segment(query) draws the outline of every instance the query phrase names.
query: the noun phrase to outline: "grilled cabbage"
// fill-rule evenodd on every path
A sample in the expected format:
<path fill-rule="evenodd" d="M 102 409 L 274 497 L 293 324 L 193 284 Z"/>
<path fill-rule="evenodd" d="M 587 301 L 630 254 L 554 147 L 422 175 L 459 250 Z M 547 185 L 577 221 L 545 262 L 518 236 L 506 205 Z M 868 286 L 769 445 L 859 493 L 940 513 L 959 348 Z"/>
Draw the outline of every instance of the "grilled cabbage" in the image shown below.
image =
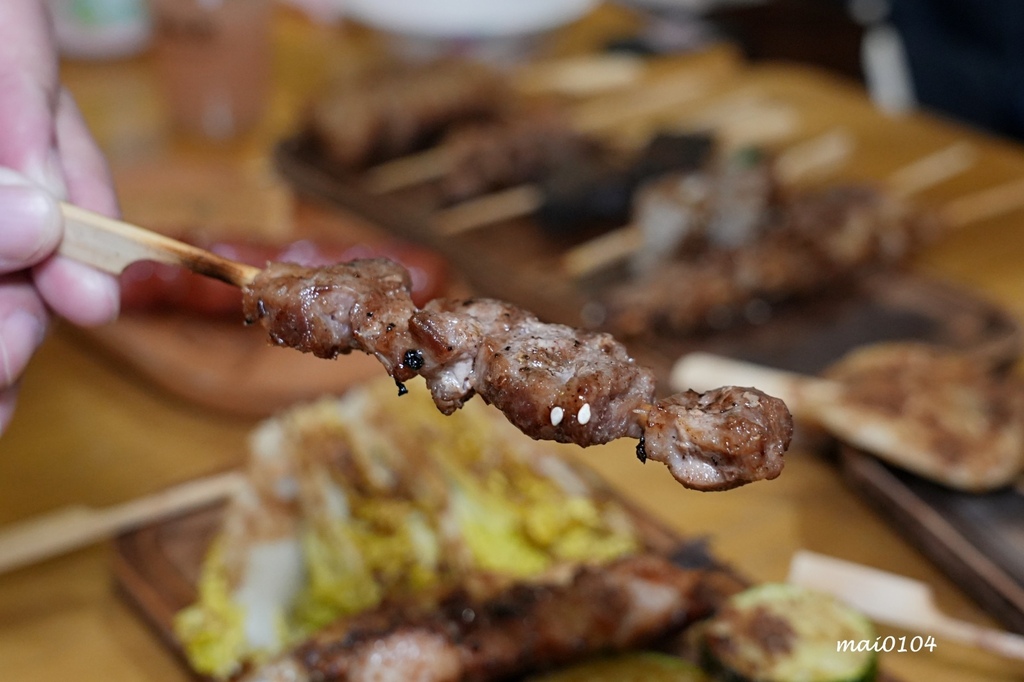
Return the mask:
<path fill-rule="evenodd" d="M 449 587 L 479 578 L 488 585 L 540 576 L 562 564 L 606 561 L 640 549 L 638 535 L 628 514 L 615 502 L 596 493 L 591 484 L 560 457 L 557 445 L 524 439 L 496 410 L 474 400 L 453 416 L 442 416 L 420 382 L 410 382 L 408 395 L 396 398 L 394 383 L 382 379 L 341 397 L 297 407 L 260 425 L 253 434 L 248 472 L 249 490 L 228 507 L 220 534 L 204 562 L 197 601 L 177 615 L 176 629 L 195 670 L 216 677 L 229 676 L 247 662 L 257 662 L 337 618 L 376 606 L 385 598 L 429 599 Z"/>

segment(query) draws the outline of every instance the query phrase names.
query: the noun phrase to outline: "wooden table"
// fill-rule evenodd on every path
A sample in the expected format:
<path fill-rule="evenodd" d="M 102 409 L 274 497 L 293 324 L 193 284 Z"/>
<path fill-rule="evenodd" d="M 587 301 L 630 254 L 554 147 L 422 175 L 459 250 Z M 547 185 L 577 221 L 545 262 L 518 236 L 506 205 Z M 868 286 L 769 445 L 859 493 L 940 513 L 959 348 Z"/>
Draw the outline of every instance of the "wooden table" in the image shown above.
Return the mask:
<path fill-rule="evenodd" d="M 59 324 L 27 371 L 20 408 L 9 431 L 0 442 L 0 522 L 12 522 L 68 504 L 108 505 L 149 493 L 175 483 L 234 466 L 241 461 L 254 418 L 222 415 L 160 392 L 132 372 L 80 343 Z M 628 443 L 617 443 L 578 454 L 639 505 L 683 534 L 709 537 L 715 552 L 754 580 L 782 580 L 794 549 L 805 548 L 858 561 L 927 581 L 935 588 L 941 606 L 951 615 L 986 624 L 992 622 L 947 579 L 844 487 L 832 467 L 811 452 L 793 451 L 781 479 L 723 494 L 702 494 L 681 490 L 659 465 L 639 466 Z M 190 676 L 114 590 L 108 544 L 101 544 L 0 577 L 0 677 L 6 680 L 187 680 Z M 268 143 L 289 129 L 301 101 L 333 68 L 348 68 L 373 55 L 374 43 L 364 32 L 312 26 L 286 10 L 276 18 L 275 89 L 265 122 L 247 139 L 226 145 L 198 145 L 170 134 L 149 57 L 109 64 L 66 64 L 65 76 L 116 168 L 134 168 L 171 159 L 187 162 L 222 162 L 241 169 L 263 162 Z M 918 260 L 917 269 L 967 286 L 1024 317 L 1024 234 L 1016 224 L 1024 212 L 976 223 L 941 242 Z M 942 641 L 935 652 L 886 656 L 884 667 L 907 680 L 928 679 L 934 682 L 1024 680 L 1024 667 Z M 1024 174 L 1024 151 L 1011 143 L 980 139 L 993 163 L 943 189 L 951 193 L 992 184 L 1016 170 Z M 559 50 L 577 49 L 591 35 L 607 35 L 623 29 L 616 11 L 608 10 L 557 45 Z M 123 191 L 126 207 L 145 206 L 145 197 L 127 181 Z"/>

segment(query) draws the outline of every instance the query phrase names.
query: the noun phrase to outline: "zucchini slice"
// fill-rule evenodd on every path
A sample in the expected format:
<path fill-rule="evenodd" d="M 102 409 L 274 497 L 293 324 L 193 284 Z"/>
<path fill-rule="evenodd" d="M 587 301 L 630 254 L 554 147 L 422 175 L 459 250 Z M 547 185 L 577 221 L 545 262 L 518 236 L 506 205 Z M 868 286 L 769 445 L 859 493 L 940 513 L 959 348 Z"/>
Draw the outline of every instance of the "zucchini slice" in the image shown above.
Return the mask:
<path fill-rule="evenodd" d="M 712 682 L 710 678 L 698 667 L 680 658 L 666 654 L 651 652 L 635 652 L 597 659 L 534 677 L 529 678 L 526 682 Z"/>
<path fill-rule="evenodd" d="M 829 595 L 790 584 L 768 583 L 751 588 L 732 596 L 700 629 L 701 647 L 706 669 L 718 679 L 730 682 L 870 682 L 877 677 L 877 652 L 871 647 L 876 637 L 874 626 L 866 617 Z"/>

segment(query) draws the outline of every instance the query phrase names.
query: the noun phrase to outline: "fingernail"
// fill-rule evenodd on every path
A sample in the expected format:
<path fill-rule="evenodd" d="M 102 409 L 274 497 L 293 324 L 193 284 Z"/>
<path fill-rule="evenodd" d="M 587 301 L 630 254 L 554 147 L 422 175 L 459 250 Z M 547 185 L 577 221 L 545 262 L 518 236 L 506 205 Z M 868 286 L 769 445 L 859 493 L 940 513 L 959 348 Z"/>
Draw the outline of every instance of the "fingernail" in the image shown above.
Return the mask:
<path fill-rule="evenodd" d="M 0 389 L 14 385 L 27 365 L 29 360 L 45 337 L 45 322 L 38 317 L 25 310 L 15 310 L 0 321 Z"/>
<path fill-rule="evenodd" d="M 7 272 L 21 270 L 42 260 L 58 243 L 60 232 L 60 220 L 58 208 L 54 199 L 41 189 L 21 186 L 0 187 L 0 271 Z"/>

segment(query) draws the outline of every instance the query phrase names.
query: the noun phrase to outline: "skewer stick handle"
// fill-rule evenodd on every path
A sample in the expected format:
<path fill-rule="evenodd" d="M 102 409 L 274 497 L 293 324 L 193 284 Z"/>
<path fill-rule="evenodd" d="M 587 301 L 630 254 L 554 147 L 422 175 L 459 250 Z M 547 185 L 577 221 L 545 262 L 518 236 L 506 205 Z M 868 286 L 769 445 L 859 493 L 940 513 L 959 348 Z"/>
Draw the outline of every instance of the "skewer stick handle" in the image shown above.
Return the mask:
<path fill-rule="evenodd" d="M 373 167 L 366 172 L 364 181 L 368 191 L 374 194 L 385 194 L 440 178 L 449 172 L 453 163 L 450 151 L 447 147 L 438 146 L 419 153 L 411 154 Z"/>
<path fill-rule="evenodd" d="M 955 619 L 943 614 L 935 603 L 931 588 L 921 581 L 806 550 L 800 550 L 793 557 L 788 578 L 789 582 L 829 593 L 861 611 L 874 621 L 921 633 L 934 635 L 956 641 L 1007 657 L 1024 660 L 1024 636 L 994 629 Z"/>
<path fill-rule="evenodd" d="M 890 191 L 899 196 L 905 197 L 924 191 L 960 174 L 971 168 L 977 162 L 978 152 L 975 146 L 967 142 L 959 141 L 906 165 L 890 174 L 886 183 Z"/>
<path fill-rule="evenodd" d="M 130 263 L 149 260 L 184 267 L 197 273 L 215 278 L 240 287 L 249 284 L 260 270 L 254 267 L 226 259 L 207 251 L 154 232 L 62 202 L 61 208 L 64 219 L 64 237 L 58 251 L 62 255 L 115 275 L 121 273 Z"/>
<path fill-rule="evenodd" d="M 796 417 L 812 417 L 818 413 L 821 402 L 832 402 L 844 388 L 836 382 L 768 367 L 705 352 L 694 352 L 683 356 L 677 360 L 672 369 L 669 380 L 672 389 L 677 392 L 691 389 L 701 392 L 725 385 L 753 387 L 784 401 Z"/>
<path fill-rule="evenodd" d="M 242 476 L 234 471 L 191 481 L 155 494 L 103 509 L 94 509 L 83 506 L 71 506 L 0 529 L 0 573 L 8 571 L 69 552 L 140 526 L 157 519 L 190 511 L 228 498 L 242 485 Z"/>
<path fill-rule="evenodd" d="M 441 211 L 434 216 L 435 229 L 439 234 L 452 235 L 462 233 L 496 223 L 529 215 L 535 211 L 542 205 L 544 198 L 542 190 L 534 185 L 528 184 L 470 200 Z"/>
<path fill-rule="evenodd" d="M 566 274 L 573 278 L 580 278 L 627 258 L 638 250 L 643 245 L 643 234 L 639 226 L 630 224 L 586 241 L 568 250 L 561 258 L 562 267 Z"/>
<path fill-rule="evenodd" d="M 963 227 L 973 223 L 1002 216 L 1024 207 L 1024 179 L 1016 179 L 951 200 L 941 210 L 947 224 L 954 228 Z"/>

